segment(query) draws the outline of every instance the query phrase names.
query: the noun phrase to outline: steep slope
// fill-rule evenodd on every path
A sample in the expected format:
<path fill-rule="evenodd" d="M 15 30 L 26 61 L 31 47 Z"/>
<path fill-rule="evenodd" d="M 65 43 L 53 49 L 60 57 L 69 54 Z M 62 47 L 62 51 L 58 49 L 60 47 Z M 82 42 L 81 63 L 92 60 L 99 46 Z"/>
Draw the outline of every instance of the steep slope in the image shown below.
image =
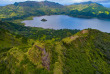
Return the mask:
<path fill-rule="evenodd" d="M 77 17 L 81 17 L 90 18 L 94 17 L 101 18 L 110 18 L 110 10 L 107 8 L 106 8 L 100 4 L 92 2 L 90 3 L 83 3 L 85 4 L 81 3 L 80 5 L 80 3 L 75 5 L 71 5 L 67 6 L 70 10 L 70 13 L 69 11 L 68 15 Z"/>
<path fill-rule="evenodd" d="M 28 74 L 26 73 L 31 74 L 29 73 L 33 74 L 38 73 L 38 74 L 49 73 L 48 71 L 42 64 L 41 55 L 43 59 L 48 53 L 47 53 L 44 55 L 41 54 L 42 51 L 38 51 L 40 50 L 34 46 L 36 45 L 37 45 L 42 48 L 41 46 L 43 46 L 40 44 L 44 44 L 39 42 L 40 41 L 36 41 L 32 39 L 28 39 L 24 37 L 21 35 L 16 35 L 11 32 L 14 31 L 15 31 L 19 29 L 17 29 L 15 30 L 14 27 L 12 27 L 12 25 L 8 23 L 2 22 L 0 24 L 0 73 L 3 74 L 14 74 L 18 73 L 18 74 L 22 73 L 23 74 Z M 19 27 L 18 26 L 16 27 L 20 28 L 23 26 Z M 45 63 L 48 63 L 46 62 L 44 62 L 44 64 L 45 66 Z M 8 24 L 8 27 L 11 27 L 9 28 L 7 28 L 7 27 Z M 13 29 L 14 29 L 14 30 L 10 30 Z M 35 42 L 35 45 L 34 44 Z"/>
<path fill-rule="evenodd" d="M 0 69 L 0 73 L 3 74 L 13 74 L 20 73 L 25 74 L 29 73 L 34 74 L 38 73 L 39 74 L 69 74 L 67 73 L 74 74 L 86 74 L 90 73 L 91 74 L 98 73 L 109 74 L 110 72 L 110 35 L 106 33 L 101 32 L 97 30 L 89 29 L 83 30 L 73 35 L 74 36 L 67 37 L 60 41 L 55 41 L 55 39 L 45 40 L 47 39 L 41 40 L 38 39 L 34 40 L 29 38 L 27 39 L 23 38 L 23 36 L 16 36 L 15 34 L 11 34 L 5 26 L 5 28 L 1 27 L 3 28 L 0 28 Z M 5 25 L 6 27 L 6 22 Z M 9 25 L 8 22 L 7 24 Z M 15 29 L 14 31 L 16 31 Z M 3 25 L 3 22 L 2 23 Z"/>
<path fill-rule="evenodd" d="M 95 74 L 99 73 L 99 74 L 103 73 L 104 74 L 108 74 L 110 73 L 109 68 L 110 70 L 110 35 L 109 35 L 105 33 L 103 33 L 97 30 L 87 29 L 89 30 L 84 30 L 70 37 L 63 39 L 63 41 L 62 41 L 65 48 L 63 51 L 64 55 L 65 58 L 62 59 L 66 59 L 64 61 L 65 66 L 64 64 L 64 70 L 63 68 L 64 74 L 70 73 L 71 74 L 75 73 L 76 74 L 88 74 L 88 73 L 92 74 L 96 73 Z"/>
<path fill-rule="evenodd" d="M 17 74 L 15 73 L 21 74 L 19 73 L 26 74 L 45 74 L 43 73 L 49 74 L 53 74 L 54 64 L 55 66 L 56 67 L 58 63 L 56 62 L 57 57 L 56 52 L 59 52 L 55 50 L 56 48 L 54 47 L 55 43 L 55 39 L 50 40 L 46 40 L 46 39 L 42 41 L 38 40 L 29 39 L 25 39 L 23 36 L 17 35 L 10 33 L 10 27 L 9 29 L 5 26 L 7 25 L 11 27 L 12 30 L 13 28 L 15 32 L 17 29 L 15 31 L 14 27 L 12 28 L 11 24 L 3 22 L 2 23 L 2 27 L 0 24 L 0 73 L 3 74 Z M 56 69 L 55 67 L 55 73 L 56 71 L 57 67 Z M 59 57 L 59 59 L 58 62 L 60 59 Z M 4 23 L 4 27 L 3 25 Z M 56 45 L 58 45 L 57 43 Z M 62 72 L 61 70 L 60 72 Z"/>

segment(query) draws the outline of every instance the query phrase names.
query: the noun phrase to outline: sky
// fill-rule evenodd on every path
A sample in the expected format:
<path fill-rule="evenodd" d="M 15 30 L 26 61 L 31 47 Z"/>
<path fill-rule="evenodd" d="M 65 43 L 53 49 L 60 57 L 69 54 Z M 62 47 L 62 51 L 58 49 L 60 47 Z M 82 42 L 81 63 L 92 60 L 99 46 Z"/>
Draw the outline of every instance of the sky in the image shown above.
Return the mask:
<path fill-rule="evenodd" d="M 49 0 L 47 1 L 52 1 L 57 2 L 61 4 L 69 4 L 76 3 L 89 1 L 98 2 L 107 3 L 105 2 L 109 3 L 108 2 L 110 3 L 110 0 Z M 13 4 L 15 2 L 19 2 L 28 1 L 26 0 L 0 0 L 0 5 Z M 45 1 L 43 0 L 27 0 L 30 1 Z"/>
<path fill-rule="evenodd" d="M 100 3 L 104 6 L 110 8 L 110 2 L 106 3 Z"/>

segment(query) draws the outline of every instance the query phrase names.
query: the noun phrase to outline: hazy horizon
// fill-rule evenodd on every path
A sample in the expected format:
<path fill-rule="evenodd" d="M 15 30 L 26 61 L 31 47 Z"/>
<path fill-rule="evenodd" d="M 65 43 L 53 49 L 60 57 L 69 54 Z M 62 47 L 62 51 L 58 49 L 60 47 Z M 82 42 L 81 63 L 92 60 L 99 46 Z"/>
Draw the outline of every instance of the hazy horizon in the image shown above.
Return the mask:
<path fill-rule="evenodd" d="M 49 1 L 56 2 L 62 4 L 70 4 L 77 3 L 90 1 L 94 2 L 103 3 L 110 3 L 110 0 L 67 0 L 69 1 L 65 0 L 46 0 Z M 46 1 L 44 0 L 2 0 L 1 2 L 0 0 L 0 5 L 3 5 L 12 4 L 16 2 L 20 2 L 29 1 Z"/>

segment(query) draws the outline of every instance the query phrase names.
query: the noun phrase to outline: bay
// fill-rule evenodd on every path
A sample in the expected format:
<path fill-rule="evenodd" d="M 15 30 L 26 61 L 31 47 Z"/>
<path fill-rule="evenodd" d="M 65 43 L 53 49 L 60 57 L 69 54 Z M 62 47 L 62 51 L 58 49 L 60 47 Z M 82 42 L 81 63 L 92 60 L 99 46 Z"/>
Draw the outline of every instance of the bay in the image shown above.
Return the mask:
<path fill-rule="evenodd" d="M 53 15 L 49 16 L 45 15 L 47 16 L 43 16 L 37 17 L 39 16 L 34 17 L 33 20 L 25 20 L 21 22 L 26 24 L 25 25 L 25 26 L 38 27 L 40 27 L 46 29 L 57 29 L 55 30 L 60 29 L 80 29 L 81 30 L 89 28 L 96 29 L 100 30 L 101 31 L 110 33 L 110 20 L 109 19 L 103 20 L 95 18 L 90 19 L 80 18 L 72 17 L 65 15 Z M 47 21 L 44 22 L 40 20 L 44 19 L 43 18 L 47 20 Z"/>

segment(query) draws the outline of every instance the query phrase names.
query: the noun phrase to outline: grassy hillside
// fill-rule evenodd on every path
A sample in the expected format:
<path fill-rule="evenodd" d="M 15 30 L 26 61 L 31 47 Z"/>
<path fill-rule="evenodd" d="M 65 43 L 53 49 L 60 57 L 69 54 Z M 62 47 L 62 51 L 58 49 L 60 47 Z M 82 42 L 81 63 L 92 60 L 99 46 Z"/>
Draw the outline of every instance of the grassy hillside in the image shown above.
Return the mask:
<path fill-rule="evenodd" d="M 87 73 L 94 74 L 108 74 L 110 73 L 109 68 L 110 70 L 110 35 L 107 34 L 99 31 L 97 30 L 87 29 L 89 30 L 84 30 L 70 37 L 63 39 L 63 41 L 62 41 L 65 48 L 63 53 L 64 53 L 65 60 L 64 61 L 65 65 L 62 67 L 64 67 L 63 72 L 64 70 L 64 74 L 69 74 L 67 73 L 74 74 L 72 73 L 77 74 L 89 74 Z"/>
<path fill-rule="evenodd" d="M 97 73 L 108 74 L 110 73 L 109 68 L 110 70 L 110 35 L 106 33 L 101 32 L 97 30 L 89 29 L 78 32 L 74 30 L 55 30 L 43 29 L 26 27 L 18 25 L 13 23 L 7 22 L 1 22 L 0 25 L 0 69 L 0 73 L 3 74 L 20 74 L 18 73 L 27 74 L 45 74 L 69 74 L 67 73 L 74 74 L 72 73 L 77 74 L 79 73 L 84 74 L 92 73 L 91 74 Z M 35 35 L 40 36 L 40 37 L 33 38 Z M 54 32 L 59 34 L 58 35 L 54 34 Z M 31 37 L 27 37 L 26 35 L 30 36 L 31 34 Z M 39 33 L 35 31 L 39 31 L 41 33 Z M 24 33 L 25 35 L 21 34 Z M 45 36 L 41 36 L 44 35 L 45 33 Z M 52 36 L 53 38 L 49 37 Z M 50 34 L 47 33 L 50 32 Z M 56 39 L 59 38 L 58 40 Z M 45 32 L 46 30 L 46 34 Z"/>

